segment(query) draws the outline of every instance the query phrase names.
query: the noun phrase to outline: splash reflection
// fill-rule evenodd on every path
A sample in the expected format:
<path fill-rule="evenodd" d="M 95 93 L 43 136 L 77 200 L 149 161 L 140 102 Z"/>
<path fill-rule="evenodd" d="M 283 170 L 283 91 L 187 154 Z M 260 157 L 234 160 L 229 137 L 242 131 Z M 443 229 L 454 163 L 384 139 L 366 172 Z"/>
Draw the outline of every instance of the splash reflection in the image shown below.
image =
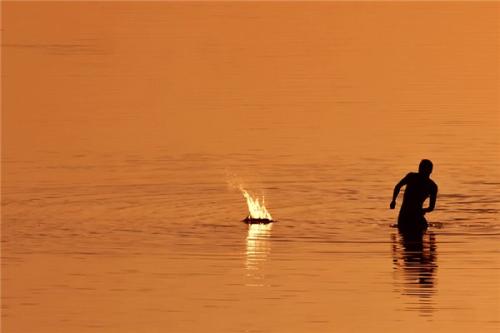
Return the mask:
<path fill-rule="evenodd" d="M 264 279 L 263 264 L 268 258 L 271 249 L 270 244 L 270 240 L 272 227 L 272 223 L 268 224 L 248 224 L 248 232 L 246 240 L 246 261 L 245 266 L 247 274 L 246 275 L 249 280 L 246 286 L 264 286 Z"/>
<path fill-rule="evenodd" d="M 398 235 L 391 234 L 395 287 L 401 294 L 409 297 L 405 309 L 409 311 L 417 311 L 423 316 L 431 316 L 434 311 L 434 304 L 432 298 L 435 292 L 435 276 L 437 267 L 437 263 L 435 235 L 431 232 L 416 234 L 399 233 Z"/>

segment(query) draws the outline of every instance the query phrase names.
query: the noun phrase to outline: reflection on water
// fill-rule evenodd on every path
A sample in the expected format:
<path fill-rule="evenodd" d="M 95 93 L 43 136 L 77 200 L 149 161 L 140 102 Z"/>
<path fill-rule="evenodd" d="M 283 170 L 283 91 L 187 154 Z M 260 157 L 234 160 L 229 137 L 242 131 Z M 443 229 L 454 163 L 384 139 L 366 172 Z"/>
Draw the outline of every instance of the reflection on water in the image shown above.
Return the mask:
<path fill-rule="evenodd" d="M 249 286 L 264 286 L 264 274 L 262 270 L 262 265 L 268 258 L 271 249 L 270 244 L 270 239 L 272 227 L 272 223 L 267 224 L 248 224 L 248 232 L 246 240 L 246 266 L 247 276 L 251 281 L 245 285 Z"/>
<path fill-rule="evenodd" d="M 437 266 L 436 259 L 436 245 L 434 233 L 430 232 L 422 234 L 409 234 L 400 232 L 398 235 L 392 233 L 393 265 L 395 272 L 395 285 L 401 294 L 412 298 L 406 302 L 407 305 L 405 309 L 411 311 L 418 310 L 422 316 L 428 316 L 432 314 L 434 310 L 432 298 L 435 292 L 435 277 Z"/>
<path fill-rule="evenodd" d="M 283 2 L 79 1 L 6 1 L 2 2 L 2 83 L 6 97 L 3 101 L 2 153 L 1 278 L 2 332 L 77 333 L 196 332 L 499 332 L 500 158 L 498 4 L 454 2 L 417 3 Z M 437 210 L 429 216 L 444 227 L 435 231 L 440 243 L 438 272 L 433 234 L 416 241 L 395 234 L 389 249 L 391 229 L 385 228 L 397 215 L 387 208 L 394 180 L 416 167 L 423 157 L 435 161 L 434 178 L 440 186 Z M 280 223 L 245 226 L 237 220 L 247 211 L 240 194 L 227 189 L 227 174 L 237 174 L 244 185 L 267 196 Z"/>

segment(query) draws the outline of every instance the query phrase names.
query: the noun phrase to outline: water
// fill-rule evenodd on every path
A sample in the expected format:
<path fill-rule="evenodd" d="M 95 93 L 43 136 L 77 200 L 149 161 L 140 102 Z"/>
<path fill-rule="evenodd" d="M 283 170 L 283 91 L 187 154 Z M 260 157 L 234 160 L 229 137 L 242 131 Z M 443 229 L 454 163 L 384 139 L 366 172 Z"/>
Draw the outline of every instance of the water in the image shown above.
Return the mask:
<path fill-rule="evenodd" d="M 3 3 L 3 67 L 2 328 L 5 332 L 394 332 L 402 331 L 463 332 L 496 332 L 500 328 L 499 242 L 500 179 L 498 97 L 498 4 L 457 3 L 423 4 L 276 3 L 105 3 Z M 435 164 L 433 178 L 439 186 L 437 209 L 427 217 L 433 224 L 420 243 L 403 238 L 392 227 L 398 213 L 388 209 L 393 187 L 407 172 L 415 170 L 421 158 L 431 158 Z M 276 224 L 248 226 L 241 222 L 248 212 L 236 184 L 264 197 Z"/>

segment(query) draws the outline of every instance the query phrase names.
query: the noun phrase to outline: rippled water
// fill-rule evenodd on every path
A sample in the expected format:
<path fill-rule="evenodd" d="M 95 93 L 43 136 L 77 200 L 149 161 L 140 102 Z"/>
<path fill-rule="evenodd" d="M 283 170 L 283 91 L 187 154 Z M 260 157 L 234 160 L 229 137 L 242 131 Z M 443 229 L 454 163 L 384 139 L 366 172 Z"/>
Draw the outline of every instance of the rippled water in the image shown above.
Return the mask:
<path fill-rule="evenodd" d="M 400 332 L 496 332 L 500 326 L 500 221 L 500 186 L 498 76 L 498 22 L 494 4 L 387 5 L 363 3 L 366 12 L 349 3 L 281 4 L 178 4 L 132 3 L 3 4 L 5 85 L 2 209 L 2 332 Z M 398 213 L 388 209 L 394 184 L 408 172 L 415 170 L 421 158 L 431 158 L 436 166 L 432 176 L 439 186 L 437 209 L 427 216 L 432 225 L 422 239 L 403 238 L 392 226 Z M 248 212 L 236 183 L 264 197 L 276 224 L 249 226 L 241 222 Z M 426 25 L 436 31 L 414 30 L 425 9 Z M 54 15 L 63 13 L 66 29 L 60 30 Z M 41 25 L 21 25 L 27 15 Z M 399 46 L 400 56 L 386 49 L 392 44 Z M 179 80 L 174 86 L 168 74 Z M 25 93 L 31 98 L 13 98 Z M 440 26 L 444 16 L 449 25 Z"/>

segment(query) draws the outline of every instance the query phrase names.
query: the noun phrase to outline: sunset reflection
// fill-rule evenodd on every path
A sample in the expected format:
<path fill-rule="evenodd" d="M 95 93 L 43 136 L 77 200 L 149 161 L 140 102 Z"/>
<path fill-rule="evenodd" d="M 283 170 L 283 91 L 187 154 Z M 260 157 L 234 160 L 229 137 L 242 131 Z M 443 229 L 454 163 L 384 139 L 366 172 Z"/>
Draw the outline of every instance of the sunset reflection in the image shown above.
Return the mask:
<path fill-rule="evenodd" d="M 134 333 L 139 332 L 200 333 L 267 332 L 289 333 L 500 332 L 500 116 L 500 1 L 3 1 L 1 5 L 1 120 L 0 333 Z M 422 158 L 434 161 L 432 177 L 439 186 L 435 209 L 424 217 L 434 222 L 426 233 L 412 240 L 385 225 L 397 221 L 404 193 L 390 210 L 394 183 L 417 169 Z M 407 214 L 420 215 L 420 194 Z"/>
<path fill-rule="evenodd" d="M 430 316 L 434 311 L 433 297 L 435 293 L 437 262 L 435 235 L 431 232 L 418 235 L 412 235 L 400 233 L 391 235 L 392 241 L 394 276 L 394 283 L 397 290 L 403 295 L 407 296 L 405 311 L 419 311 L 422 316 Z"/>
<path fill-rule="evenodd" d="M 247 283 L 248 286 L 264 286 L 264 274 L 262 270 L 263 263 L 267 260 L 271 250 L 270 241 L 272 227 L 272 223 L 268 224 L 248 224 L 248 232 L 246 240 L 246 260 L 245 267 L 247 272 L 246 276 L 252 280 Z"/>

